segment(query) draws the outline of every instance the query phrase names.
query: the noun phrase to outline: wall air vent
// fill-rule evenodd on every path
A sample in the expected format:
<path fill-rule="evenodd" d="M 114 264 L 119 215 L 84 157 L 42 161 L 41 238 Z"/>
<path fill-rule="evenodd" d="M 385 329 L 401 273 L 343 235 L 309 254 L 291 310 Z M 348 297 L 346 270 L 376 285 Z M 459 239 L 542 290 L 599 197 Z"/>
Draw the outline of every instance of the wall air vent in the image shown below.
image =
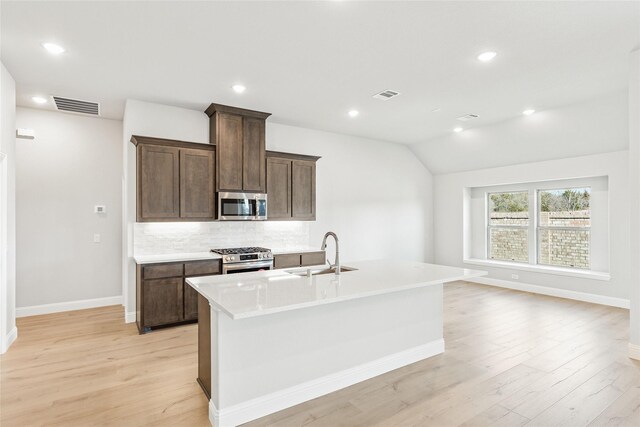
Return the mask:
<path fill-rule="evenodd" d="M 67 112 L 98 116 L 100 113 L 99 103 L 79 100 L 55 96 L 53 97 L 57 110 Z"/>
<path fill-rule="evenodd" d="M 475 114 L 466 114 L 468 115 L 461 116 L 457 118 L 459 120 L 465 122 L 478 118 L 479 116 Z"/>
<path fill-rule="evenodd" d="M 388 100 L 399 95 L 400 95 L 400 93 L 396 91 L 390 90 L 386 90 L 373 95 L 373 98 L 383 100 Z"/>

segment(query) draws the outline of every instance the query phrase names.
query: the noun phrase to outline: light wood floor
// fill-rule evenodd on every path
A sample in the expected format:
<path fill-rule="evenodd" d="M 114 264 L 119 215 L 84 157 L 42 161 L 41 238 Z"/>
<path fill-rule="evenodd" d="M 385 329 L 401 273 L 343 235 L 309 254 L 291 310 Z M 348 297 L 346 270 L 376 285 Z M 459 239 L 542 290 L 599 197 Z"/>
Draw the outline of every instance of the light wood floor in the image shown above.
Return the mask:
<path fill-rule="evenodd" d="M 627 359 L 628 311 L 608 307 L 459 282 L 445 286 L 445 353 L 247 424 L 251 426 L 556 426 L 640 426 L 640 363 Z M 124 325 L 122 307 L 111 307 L 18 319 L 19 339 L 0 360 L 0 426 L 208 426 L 207 402 L 196 382 L 196 325 L 167 329 L 138 337 L 134 324 Z"/>

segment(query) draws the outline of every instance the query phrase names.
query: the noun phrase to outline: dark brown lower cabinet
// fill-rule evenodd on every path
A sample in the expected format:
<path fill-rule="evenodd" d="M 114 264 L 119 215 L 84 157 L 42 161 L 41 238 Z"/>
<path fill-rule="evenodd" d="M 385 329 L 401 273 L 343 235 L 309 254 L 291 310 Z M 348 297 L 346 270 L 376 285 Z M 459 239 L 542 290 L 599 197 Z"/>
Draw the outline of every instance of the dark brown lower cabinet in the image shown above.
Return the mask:
<path fill-rule="evenodd" d="M 186 283 L 186 278 L 191 277 L 220 274 L 221 270 L 221 260 L 208 260 L 179 263 L 168 263 L 137 266 L 137 324 L 140 333 L 145 333 L 156 327 L 172 325 L 187 322 L 192 322 L 198 319 L 198 293 L 191 286 Z"/>
<path fill-rule="evenodd" d="M 183 309 L 183 287 L 182 278 L 169 278 L 161 279 L 147 280 L 143 282 L 143 290 L 144 320 L 145 326 L 150 327 L 179 322 L 184 320 Z"/>
<path fill-rule="evenodd" d="M 184 286 L 184 320 L 198 320 L 198 292 L 194 290 L 191 286 L 187 284 L 185 279 Z"/>
<path fill-rule="evenodd" d="M 274 255 L 274 269 L 291 268 L 307 266 L 322 265 L 326 263 L 326 255 L 325 251 L 318 251 L 314 252 L 292 253 Z"/>

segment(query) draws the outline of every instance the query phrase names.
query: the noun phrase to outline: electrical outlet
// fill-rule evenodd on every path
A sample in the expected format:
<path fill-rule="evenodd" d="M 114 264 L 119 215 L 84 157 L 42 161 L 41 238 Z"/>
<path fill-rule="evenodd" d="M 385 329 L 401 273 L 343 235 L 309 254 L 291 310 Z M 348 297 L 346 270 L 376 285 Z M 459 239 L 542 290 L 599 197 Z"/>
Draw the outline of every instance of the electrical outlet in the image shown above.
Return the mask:
<path fill-rule="evenodd" d="M 99 234 L 95 234 L 94 233 L 93 238 L 94 243 L 100 243 L 101 241 L 101 235 Z"/>
<path fill-rule="evenodd" d="M 517 280 L 519 279 L 519 275 L 515 274 L 513 274 L 512 273 L 511 278 Z"/>

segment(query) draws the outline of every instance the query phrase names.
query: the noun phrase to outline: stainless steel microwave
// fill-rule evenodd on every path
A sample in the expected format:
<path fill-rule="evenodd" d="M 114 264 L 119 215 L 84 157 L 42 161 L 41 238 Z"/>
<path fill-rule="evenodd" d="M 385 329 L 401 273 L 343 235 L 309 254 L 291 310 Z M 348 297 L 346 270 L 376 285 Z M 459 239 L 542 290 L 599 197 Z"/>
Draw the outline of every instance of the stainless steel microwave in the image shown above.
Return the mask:
<path fill-rule="evenodd" d="M 218 192 L 218 220 L 267 220 L 267 194 L 259 193 Z"/>

